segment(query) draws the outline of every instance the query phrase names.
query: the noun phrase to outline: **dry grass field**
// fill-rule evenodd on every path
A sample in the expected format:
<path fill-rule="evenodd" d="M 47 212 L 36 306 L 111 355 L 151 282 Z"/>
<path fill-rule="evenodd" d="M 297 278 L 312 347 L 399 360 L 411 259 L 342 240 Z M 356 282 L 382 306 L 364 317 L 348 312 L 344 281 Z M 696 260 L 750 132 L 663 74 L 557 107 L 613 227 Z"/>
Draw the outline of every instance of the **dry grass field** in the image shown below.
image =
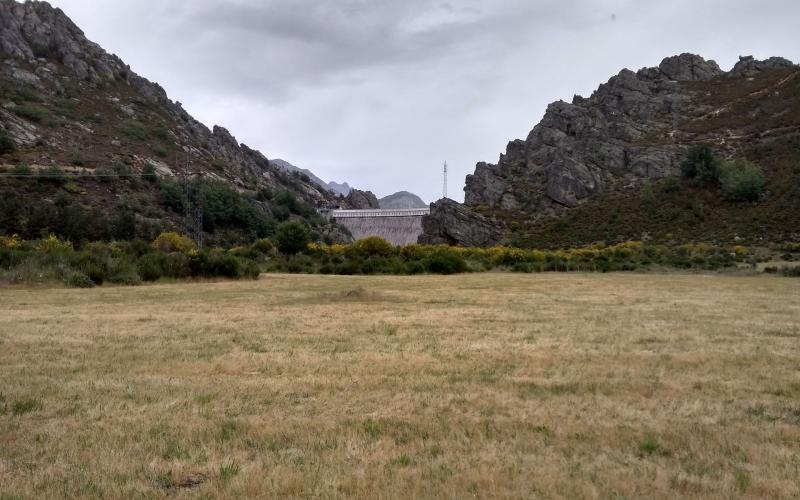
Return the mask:
<path fill-rule="evenodd" d="M 800 498 L 800 279 L 689 275 L 482 274 L 452 277 L 367 277 L 265 276 L 256 282 L 197 283 L 83 290 L 5 288 L 0 295 L 0 498 L 306 497 L 317 498 Z"/>

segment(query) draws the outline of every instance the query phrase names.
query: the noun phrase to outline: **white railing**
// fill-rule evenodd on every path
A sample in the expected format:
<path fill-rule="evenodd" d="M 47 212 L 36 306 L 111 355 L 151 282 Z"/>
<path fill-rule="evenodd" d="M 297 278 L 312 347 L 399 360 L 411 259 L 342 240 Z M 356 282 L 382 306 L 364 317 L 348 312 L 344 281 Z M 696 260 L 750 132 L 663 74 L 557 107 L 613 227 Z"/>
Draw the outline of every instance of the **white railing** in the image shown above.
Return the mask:
<path fill-rule="evenodd" d="M 430 214 L 430 208 L 421 208 L 419 209 L 387 209 L 383 210 L 379 209 L 359 210 L 332 210 L 328 212 L 328 216 L 335 219 L 350 218 L 362 218 L 385 217 L 418 217 Z"/>

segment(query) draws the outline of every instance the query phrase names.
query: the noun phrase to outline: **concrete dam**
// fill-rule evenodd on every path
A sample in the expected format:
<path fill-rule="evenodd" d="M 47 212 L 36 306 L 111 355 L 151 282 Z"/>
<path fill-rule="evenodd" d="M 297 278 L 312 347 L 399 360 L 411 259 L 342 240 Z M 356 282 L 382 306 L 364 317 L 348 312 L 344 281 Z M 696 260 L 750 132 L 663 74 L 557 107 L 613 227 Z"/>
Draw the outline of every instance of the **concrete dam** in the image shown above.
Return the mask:
<path fill-rule="evenodd" d="M 330 218 L 350 231 L 355 240 L 376 236 L 382 238 L 393 245 L 398 246 L 403 246 L 416 243 L 423 231 L 422 226 L 422 218 L 430 213 L 430 208 L 420 209 L 390 209 L 350 210 L 332 210 L 326 214 Z"/>

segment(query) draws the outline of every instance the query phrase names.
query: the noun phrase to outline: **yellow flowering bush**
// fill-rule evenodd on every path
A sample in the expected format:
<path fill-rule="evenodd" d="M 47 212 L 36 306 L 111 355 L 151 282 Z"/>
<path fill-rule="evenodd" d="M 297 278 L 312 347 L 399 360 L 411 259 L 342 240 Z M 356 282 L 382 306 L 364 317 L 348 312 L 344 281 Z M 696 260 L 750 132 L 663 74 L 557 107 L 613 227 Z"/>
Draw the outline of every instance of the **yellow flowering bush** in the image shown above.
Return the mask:
<path fill-rule="evenodd" d="M 0 236 L 0 247 L 10 250 L 14 250 L 22 248 L 23 242 L 18 235 L 15 234 L 7 237 L 5 236 Z"/>
<path fill-rule="evenodd" d="M 194 242 L 187 237 L 173 232 L 168 232 L 166 233 L 162 233 L 153 241 L 153 247 L 161 251 L 171 253 L 175 252 L 187 254 L 191 251 L 196 249 Z"/>
<path fill-rule="evenodd" d="M 36 244 L 35 248 L 38 252 L 49 254 L 67 252 L 74 250 L 71 242 L 60 240 L 57 236 L 50 234 L 47 238 L 41 240 Z"/>

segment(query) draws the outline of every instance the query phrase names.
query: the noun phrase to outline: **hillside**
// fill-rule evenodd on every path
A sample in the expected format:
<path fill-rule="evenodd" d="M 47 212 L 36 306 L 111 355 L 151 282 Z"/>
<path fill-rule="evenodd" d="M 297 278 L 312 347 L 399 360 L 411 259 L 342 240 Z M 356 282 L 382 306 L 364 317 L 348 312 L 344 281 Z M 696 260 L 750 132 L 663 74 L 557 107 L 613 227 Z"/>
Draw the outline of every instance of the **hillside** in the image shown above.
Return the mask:
<path fill-rule="evenodd" d="M 90 41 L 64 13 L 45 2 L 18 3 L 12 0 L 0 0 L 0 232 L 32 237 L 51 232 L 74 239 L 148 238 L 164 229 L 189 230 L 201 223 L 207 240 L 233 242 L 271 235 L 278 222 L 296 217 L 307 220 L 319 236 L 334 240 L 346 238 L 337 227 L 328 225 L 316 215 L 315 207 L 339 204 L 336 195 L 297 174 L 287 173 L 271 164 L 263 154 L 237 142 L 225 128 L 217 126 L 210 130 L 191 116 L 179 102 L 171 101 L 162 87 L 136 74 L 126 63 Z"/>
<path fill-rule="evenodd" d="M 426 208 L 429 205 L 416 195 L 406 191 L 401 191 L 385 197 L 378 200 L 381 209 L 403 209 Z"/>
<path fill-rule="evenodd" d="M 800 239 L 800 82 L 800 68 L 781 57 L 760 61 L 744 56 L 729 73 L 720 69 L 716 63 L 688 53 L 666 59 L 656 68 L 620 72 L 588 98 L 575 96 L 571 103 L 560 101 L 550 105 L 543 119 L 524 140 L 511 141 L 497 165 L 478 163 L 474 174 L 467 177 L 464 206 L 438 202 L 425 226 L 424 241 L 470 244 L 476 241 L 505 242 L 526 246 L 560 246 L 642 239 L 670 242 L 703 241 L 726 242 L 771 242 Z M 691 145 L 708 144 L 721 158 L 746 158 L 758 164 L 765 174 L 764 192 L 758 202 L 738 203 L 722 200 L 718 189 L 698 186 L 680 177 L 680 165 Z M 463 241 L 464 225 L 486 225 L 486 217 L 494 223 L 468 241 Z"/>

